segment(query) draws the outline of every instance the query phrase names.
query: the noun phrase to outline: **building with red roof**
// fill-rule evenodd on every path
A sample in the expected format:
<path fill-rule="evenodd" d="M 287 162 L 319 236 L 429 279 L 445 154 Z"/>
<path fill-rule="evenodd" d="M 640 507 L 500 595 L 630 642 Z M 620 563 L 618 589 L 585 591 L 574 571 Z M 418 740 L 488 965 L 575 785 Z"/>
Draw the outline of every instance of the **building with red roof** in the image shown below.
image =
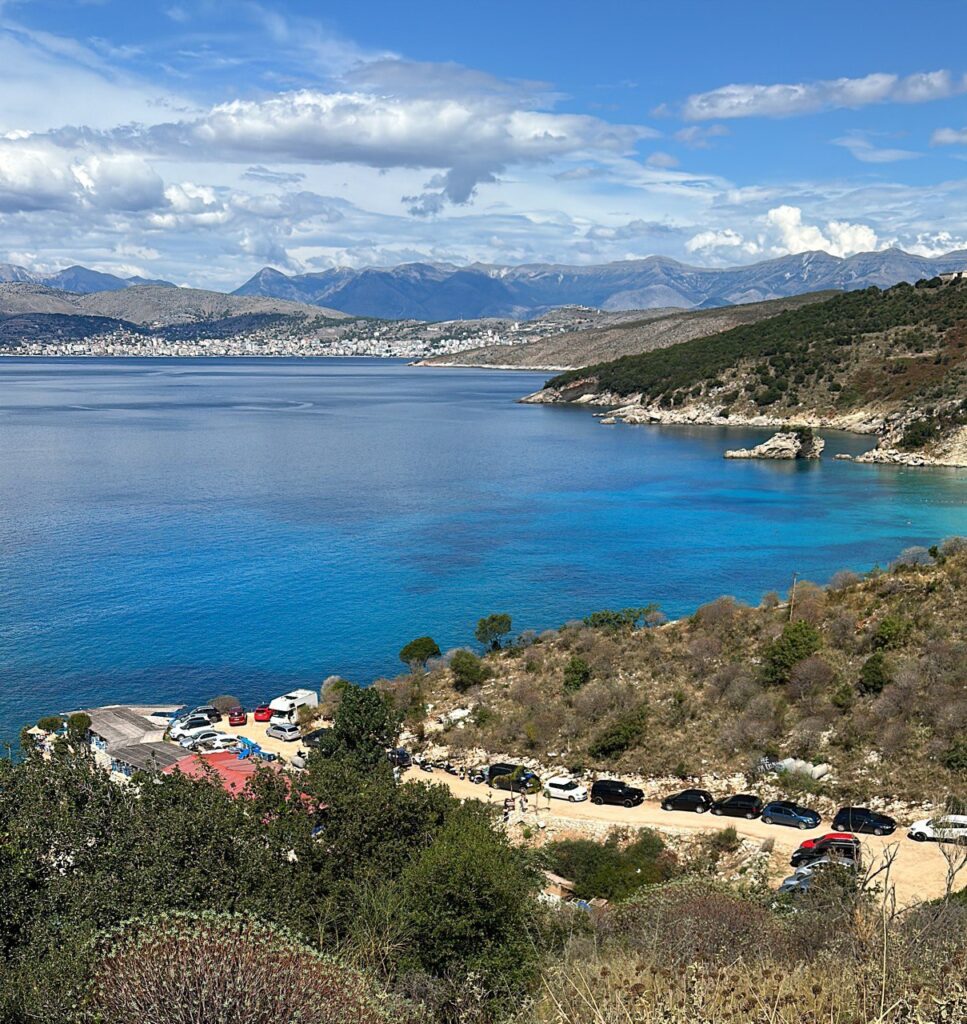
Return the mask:
<path fill-rule="evenodd" d="M 240 759 L 235 751 L 220 751 L 207 753 L 192 753 L 180 758 L 174 763 L 165 767 L 162 773 L 168 775 L 177 772 L 192 779 L 218 781 L 226 792 L 234 796 L 241 794 L 249 780 L 260 767 L 265 767 L 272 771 L 277 772 L 282 770 L 278 762 L 264 762 L 251 757 Z"/>

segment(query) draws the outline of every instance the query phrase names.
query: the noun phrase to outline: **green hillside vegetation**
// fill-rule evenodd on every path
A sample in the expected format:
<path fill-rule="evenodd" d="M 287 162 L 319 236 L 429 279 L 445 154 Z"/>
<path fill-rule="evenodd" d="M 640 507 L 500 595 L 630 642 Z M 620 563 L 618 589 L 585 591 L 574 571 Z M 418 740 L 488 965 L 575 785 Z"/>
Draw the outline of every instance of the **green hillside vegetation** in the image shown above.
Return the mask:
<path fill-rule="evenodd" d="M 663 349 L 626 357 L 558 375 L 547 383 L 550 388 L 570 388 L 592 378 L 591 389 L 623 396 L 642 395 L 643 401 L 671 408 L 697 401 L 713 403 L 723 414 L 760 411 L 791 418 L 805 410 L 828 416 L 873 407 L 887 411 L 918 410 L 921 418 L 905 426 L 904 446 L 918 448 L 951 428 L 967 423 L 967 283 L 959 281 L 943 285 L 936 279 L 915 285 L 901 284 L 884 291 L 876 288 L 844 293 L 824 302 L 805 305 L 766 320 Z"/>
<path fill-rule="evenodd" d="M 793 757 L 832 764 L 836 782 L 801 785 L 843 800 L 879 796 L 920 801 L 967 794 L 967 542 L 953 538 L 932 551 L 909 549 L 889 568 L 864 576 L 840 573 L 827 588 L 800 581 L 792 605 L 771 594 L 756 608 L 722 596 L 685 619 L 665 625 L 654 608 L 597 614 L 537 638 L 531 636 L 484 658 L 490 677 L 474 688 L 453 680 L 446 666 L 385 685 L 409 711 L 414 728 L 419 725 L 423 700 L 435 706 L 472 706 L 470 725 L 444 733 L 450 747 L 534 758 L 571 767 L 630 771 L 653 777 L 754 772 L 762 757 Z"/>

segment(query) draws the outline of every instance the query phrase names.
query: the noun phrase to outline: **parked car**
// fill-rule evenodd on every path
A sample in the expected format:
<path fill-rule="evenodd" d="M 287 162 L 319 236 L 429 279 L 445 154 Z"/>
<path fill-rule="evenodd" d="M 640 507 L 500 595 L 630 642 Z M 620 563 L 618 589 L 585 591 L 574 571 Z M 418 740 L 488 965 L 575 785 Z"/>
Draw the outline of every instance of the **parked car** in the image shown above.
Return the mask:
<path fill-rule="evenodd" d="M 266 730 L 266 735 L 287 742 L 301 740 L 301 734 L 298 726 L 293 723 L 287 723 L 285 724 L 270 724 Z"/>
<path fill-rule="evenodd" d="M 254 710 L 253 715 L 253 721 L 263 723 L 269 721 L 272 716 L 272 711 L 268 704 L 259 704 Z"/>
<path fill-rule="evenodd" d="M 778 800 L 769 803 L 762 810 L 762 819 L 765 824 L 778 824 L 792 826 L 804 830 L 817 828 L 821 821 L 821 815 L 814 810 L 798 805 L 792 801 Z"/>
<path fill-rule="evenodd" d="M 854 836 L 844 838 L 827 840 L 808 848 L 799 847 L 792 855 L 790 861 L 791 866 L 795 868 L 813 863 L 825 858 L 831 857 L 855 862 L 859 862 L 861 858 L 861 848 L 860 841 Z"/>
<path fill-rule="evenodd" d="M 179 738 L 179 744 L 187 749 L 194 749 L 199 742 L 207 740 L 213 740 L 225 735 L 208 727 L 194 732 L 189 733 Z"/>
<path fill-rule="evenodd" d="M 238 738 L 232 735 L 221 733 L 212 738 L 200 738 L 195 740 L 190 749 L 197 751 L 215 752 L 229 750 L 233 750 L 238 748 Z"/>
<path fill-rule="evenodd" d="M 210 723 L 214 724 L 221 721 L 222 715 L 220 711 L 211 705 L 195 707 L 190 713 L 192 716 L 201 715 L 207 717 Z"/>
<path fill-rule="evenodd" d="M 322 738 L 325 734 L 330 733 L 330 729 L 320 728 L 311 731 L 303 736 L 303 741 L 305 745 L 314 748 L 318 747 Z"/>
<path fill-rule="evenodd" d="M 921 842 L 929 841 L 959 843 L 967 846 L 967 815 L 955 815 L 951 814 L 934 818 L 918 821 L 911 825 L 908 834 L 909 838 Z"/>
<path fill-rule="evenodd" d="M 808 892 L 815 880 L 826 872 L 833 870 L 856 870 L 859 865 L 855 862 L 844 861 L 837 859 L 827 858 L 815 862 L 809 866 L 798 869 L 791 875 L 784 879 L 776 891 L 780 893 L 788 893 L 796 895 Z"/>
<path fill-rule="evenodd" d="M 516 765 L 501 763 L 489 765 L 487 782 L 493 788 L 518 792 L 537 792 L 540 788 L 540 779 L 535 773 Z"/>
<path fill-rule="evenodd" d="M 203 716 L 192 716 L 175 721 L 170 728 L 170 735 L 172 739 L 179 740 L 184 736 L 191 735 L 199 731 L 211 729 L 211 723 L 207 717 Z"/>
<path fill-rule="evenodd" d="M 848 840 L 857 844 L 860 842 L 851 833 L 845 832 L 830 832 L 820 836 L 803 840 L 800 845 L 799 849 L 803 850 L 812 848 L 828 840 L 833 840 L 837 839 Z"/>
<path fill-rule="evenodd" d="M 751 794 L 737 794 L 721 800 L 715 800 L 711 807 L 712 814 L 746 818 L 750 820 L 759 817 L 763 809 L 763 805 L 759 797 Z"/>
<path fill-rule="evenodd" d="M 598 805 L 606 804 L 619 805 L 629 808 L 642 804 L 644 797 L 644 793 L 640 788 L 634 787 L 620 780 L 597 780 L 591 785 L 591 802 Z"/>
<path fill-rule="evenodd" d="M 699 789 L 688 789 L 665 797 L 662 801 L 662 808 L 667 811 L 680 810 L 693 811 L 697 813 L 704 813 L 712 807 L 714 799 L 710 792 Z"/>
<path fill-rule="evenodd" d="M 245 709 L 239 706 L 237 706 L 229 710 L 228 715 L 228 724 L 231 726 L 242 726 L 247 724 L 248 719 L 248 715 Z"/>
<path fill-rule="evenodd" d="M 391 749 L 387 752 L 387 756 L 390 763 L 395 767 L 403 769 L 410 767 L 412 764 L 412 758 L 409 752 L 403 747 Z"/>
<path fill-rule="evenodd" d="M 838 812 L 833 821 L 833 830 L 847 832 L 871 833 L 877 836 L 892 834 L 896 828 L 896 822 L 893 818 L 867 808 L 855 807 L 843 807 Z"/>
<path fill-rule="evenodd" d="M 564 776 L 557 776 L 547 780 L 544 784 L 544 792 L 551 797 L 572 802 L 585 801 L 588 797 L 588 792 L 585 786 L 581 785 L 574 780 Z"/>

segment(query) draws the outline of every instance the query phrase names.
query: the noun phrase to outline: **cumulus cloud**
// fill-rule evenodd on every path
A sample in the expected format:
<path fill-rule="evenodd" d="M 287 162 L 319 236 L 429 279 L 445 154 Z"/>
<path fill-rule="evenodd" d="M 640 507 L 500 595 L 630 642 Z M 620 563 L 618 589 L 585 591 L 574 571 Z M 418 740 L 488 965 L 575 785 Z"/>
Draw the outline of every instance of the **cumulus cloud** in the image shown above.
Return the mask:
<path fill-rule="evenodd" d="M 689 253 L 702 253 L 717 249 L 724 249 L 737 248 L 752 254 L 759 252 L 758 245 L 753 241 L 748 241 L 737 231 L 730 229 L 723 230 L 708 230 L 700 232 L 689 239 L 685 244 L 685 250 Z"/>
<path fill-rule="evenodd" d="M 922 155 L 914 151 L 899 148 L 879 147 L 874 144 L 866 133 L 858 132 L 852 132 L 842 137 L 832 140 L 833 144 L 845 148 L 859 161 L 869 163 L 889 163 L 917 158 Z"/>
<path fill-rule="evenodd" d="M 940 70 L 901 77 L 895 74 L 875 73 L 859 78 L 842 78 L 805 83 L 777 84 L 730 84 L 711 91 L 690 96 L 684 104 L 684 116 L 691 121 L 752 117 L 782 117 L 815 113 L 823 110 L 841 108 L 855 109 L 872 104 L 886 102 L 919 103 L 950 97 L 967 91 L 967 75 Z"/>

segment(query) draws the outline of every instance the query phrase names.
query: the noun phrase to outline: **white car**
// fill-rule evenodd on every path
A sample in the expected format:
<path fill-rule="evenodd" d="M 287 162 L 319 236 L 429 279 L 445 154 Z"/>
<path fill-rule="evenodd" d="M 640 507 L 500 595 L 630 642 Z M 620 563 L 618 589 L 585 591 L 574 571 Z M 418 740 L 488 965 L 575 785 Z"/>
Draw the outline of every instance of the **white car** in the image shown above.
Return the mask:
<path fill-rule="evenodd" d="M 951 814 L 915 822 L 909 827 L 908 837 L 919 842 L 930 841 L 960 843 L 967 844 L 967 815 L 957 815 Z"/>
<path fill-rule="evenodd" d="M 548 780 L 544 784 L 544 792 L 551 797 L 572 802 L 585 801 L 588 797 L 588 790 L 572 779 L 559 775 Z"/>
<path fill-rule="evenodd" d="M 192 749 L 201 744 L 217 740 L 227 735 L 209 727 L 208 729 L 203 729 L 189 733 L 179 738 L 179 744 L 184 747 Z M 230 738 L 234 740 L 235 736 Z"/>
<path fill-rule="evenodd" d="M 234 750 L 238 748 L 238 738 L 233 735 L 221 733 L 217 733 L 212 737 L 204 737 L 196 739 L 192 744 L 192 749 L 210 752 L 216 752 L 228 750 Z"/>
<path fill-rule="evenodd" d="M 184 737 L 197 735 L 202 732 L 207 731 L 212 731 L 211 723 L 207 717 L 201 716 L 191 716 L 178 720 L 171 726 L 170 733 L 171 739 L 180 740 Z"/>

